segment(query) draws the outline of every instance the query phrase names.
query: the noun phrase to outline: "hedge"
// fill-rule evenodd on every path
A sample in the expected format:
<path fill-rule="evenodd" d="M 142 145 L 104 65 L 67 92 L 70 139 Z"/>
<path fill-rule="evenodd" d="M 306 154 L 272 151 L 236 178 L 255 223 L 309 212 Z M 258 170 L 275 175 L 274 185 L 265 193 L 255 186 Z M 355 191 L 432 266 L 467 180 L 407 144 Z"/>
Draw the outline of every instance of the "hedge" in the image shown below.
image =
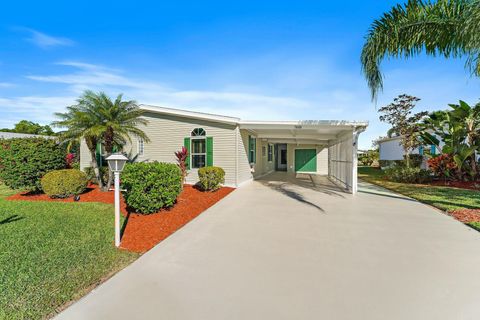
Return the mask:
<path fill-rule="evenodd" d="M 124 196 L 126 204 L 136 212 L 146 214 L 158 212 L 162 208 L 173 206 L 182 189 L 182 178 L 181 171 L 177 165 L 169 163 L 150 162 L 152 163 L 135 163 L 127 164 L 121 175 L 121 179 L 122 189 L 125 189 Z"/>
<path fill-rule="evenodd" d="M 42 190 L 41 179 L 46 173 L 53 170 L 62 169 L 66 167 L 66 150 L 53 139 L 37 138 L 14 138 L 10 139 L 0 139 L 0 179 L 10 188 L 36 192 Z"/>

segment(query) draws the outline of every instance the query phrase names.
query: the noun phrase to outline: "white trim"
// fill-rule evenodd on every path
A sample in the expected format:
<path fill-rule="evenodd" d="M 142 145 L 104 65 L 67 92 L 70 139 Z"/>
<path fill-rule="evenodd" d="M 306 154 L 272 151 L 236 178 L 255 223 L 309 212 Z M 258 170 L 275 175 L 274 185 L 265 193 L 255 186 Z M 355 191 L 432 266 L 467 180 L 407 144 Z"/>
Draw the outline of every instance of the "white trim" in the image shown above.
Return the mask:
<path fill-rule="evenodd" d="M 142 138 L 138 138 L 137 143 L 137 152 L 139 156 L 143 156 L 145 152 L 144 147 L 145 149 L 145 143 L 143 139 Z M 140 147 L 141 145 L 141 149 Z"/>
<path fill-rule="evenodd" d="M 190 168 L 198 170 L 199 169 L 203 167 L 193 167 L 193 156 L 196 155 L 204 155 L 205 157 L 205 161 L 204 163 L 206 168 L 207 164 L 207 149 L 206 136 L 191 136 L 190 139 Z M 203 153 L 194 153 L 193 150 L 193 141 L 195 140 L 204 140 L 205 142 L 205 152 Z"/>
<path fill-rule="evenodd" d="M 241 128 L 244 129 L 250 128 L 251 129 L 266 127 L 271 128 L 288 128 L 294 126 L 300 126 L 303 128 L 334 127 L 353 127 L 368 126 L 369 122 L 367 121 L 357 121 L 335 120 L 297 120 L 275 121 L 244 120 L 240 120 L 239 123 Z"/>

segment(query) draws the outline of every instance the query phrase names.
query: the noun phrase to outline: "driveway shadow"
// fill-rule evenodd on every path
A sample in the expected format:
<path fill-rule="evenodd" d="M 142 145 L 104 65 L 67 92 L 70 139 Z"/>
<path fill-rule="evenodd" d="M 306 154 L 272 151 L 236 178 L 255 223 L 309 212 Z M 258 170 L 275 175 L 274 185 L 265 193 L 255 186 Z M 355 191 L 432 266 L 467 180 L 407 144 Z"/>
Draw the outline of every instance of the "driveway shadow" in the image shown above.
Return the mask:
<path fill-rule="evenodd" d="M 268 183 L 276 184 L 277 183 L 283 183 L 311 190 L 322 193 L 327 195 L 336 197 L 345 198 L 345 191 L 331 182 L 326 176 L 315 175 L 309 174 L 295 174 L 283 172 L 275 172 L 268 175 L 257 180 L 263 184 Z"/>
<path fill-rule="evenodd" d="M 306 189 L 321 193 L 330 196 L 341 198 L 346 198 L 343 190 L 332 183 L 327 177 L 308 174 L 294 174 L 283 172 L 275 172 L 255 181 L 262 183 L 261 184 L 286 196 L 297 201 L 315 208 L 323 213 L 327 213 L 322 207 L 311 201 L 310 201 L 302 194 L 301 189 Z"/>

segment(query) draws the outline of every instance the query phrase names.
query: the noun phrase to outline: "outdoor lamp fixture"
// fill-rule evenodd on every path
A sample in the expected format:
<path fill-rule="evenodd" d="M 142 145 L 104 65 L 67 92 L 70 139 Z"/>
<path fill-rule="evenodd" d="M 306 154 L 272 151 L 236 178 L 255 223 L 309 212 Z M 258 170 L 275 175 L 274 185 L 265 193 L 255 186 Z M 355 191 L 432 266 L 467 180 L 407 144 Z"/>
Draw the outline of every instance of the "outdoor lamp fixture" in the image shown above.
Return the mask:
<path fill-rule="evenodd" d="M 118 247 L 120 246 L 120 173 L 123 169 L 128 158 L 121 154 L 113 154 L 106 158 L 109 168 L 114 174 L 114 189 L 115 195 L 114 193 L 115 215 L 115 246 Z"/>

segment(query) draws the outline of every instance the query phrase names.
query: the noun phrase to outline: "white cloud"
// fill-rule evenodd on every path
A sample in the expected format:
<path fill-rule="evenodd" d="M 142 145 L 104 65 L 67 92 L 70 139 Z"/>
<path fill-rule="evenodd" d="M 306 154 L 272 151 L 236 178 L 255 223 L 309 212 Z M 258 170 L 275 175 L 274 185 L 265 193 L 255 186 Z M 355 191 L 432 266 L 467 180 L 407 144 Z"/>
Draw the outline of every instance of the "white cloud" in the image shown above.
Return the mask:
<path fill-rule="evenodd" d="M 10 127 L 15 123 L 21 120 L 26 119 L 41 123 L 42 124 L 49 124 L 54 118 L 53 114 L 56 112 L 61 112 L 65 110 L 65 106 L 73 104 L 76 98 L 75 96 L 53 97 L 31 96 L 21 96 L 23 97 L 7 98 L 0 98 L 0 113 L 2 116 L 0 119 L 0 127 Z"/>
<path fill-rule="evenodd" d="M 0 82 L 0 88 L 10 88 L 16 86 L 12 83 L 4 82 Z"/>
<path fill-rule="evenodd" d="M 18 28 L 21 30 L 25 31 L 29 33 L 29 36 L 25 39 L 28 41 L 43 49 L 46 49 L 51 47 L 64 46 L 71 46 L 76 43 L 72 40 L 67 38 L 61 37 L 55 37 L 41 32 L 30 28 Z"/>
<path fill-rule="evenodd" d="M 274 114 L 278 117 L 286 117 L 291 109 L 300 109 L 309 107 L 308 101 L 284 96 L 274 96 L 250 93 L 248 92 L 184 90 L 168 87 L 158 82 L 134 78 L 125 76 L 121 70 L 81 62 L 65 61 L 58 64 L 75 68 L 72 72 L 54 75 L 28 75 L 27 79 L 43 82 L 63 84 L 67 85 L 69 92 L 79 95 L 86 89 L 101 90 L 110 94 L 125 93 L 125 96 L 136 100 L 140 103 L 168 106 L 187 109 L 224 114 L 246 118 L 265 118 Z"/>

